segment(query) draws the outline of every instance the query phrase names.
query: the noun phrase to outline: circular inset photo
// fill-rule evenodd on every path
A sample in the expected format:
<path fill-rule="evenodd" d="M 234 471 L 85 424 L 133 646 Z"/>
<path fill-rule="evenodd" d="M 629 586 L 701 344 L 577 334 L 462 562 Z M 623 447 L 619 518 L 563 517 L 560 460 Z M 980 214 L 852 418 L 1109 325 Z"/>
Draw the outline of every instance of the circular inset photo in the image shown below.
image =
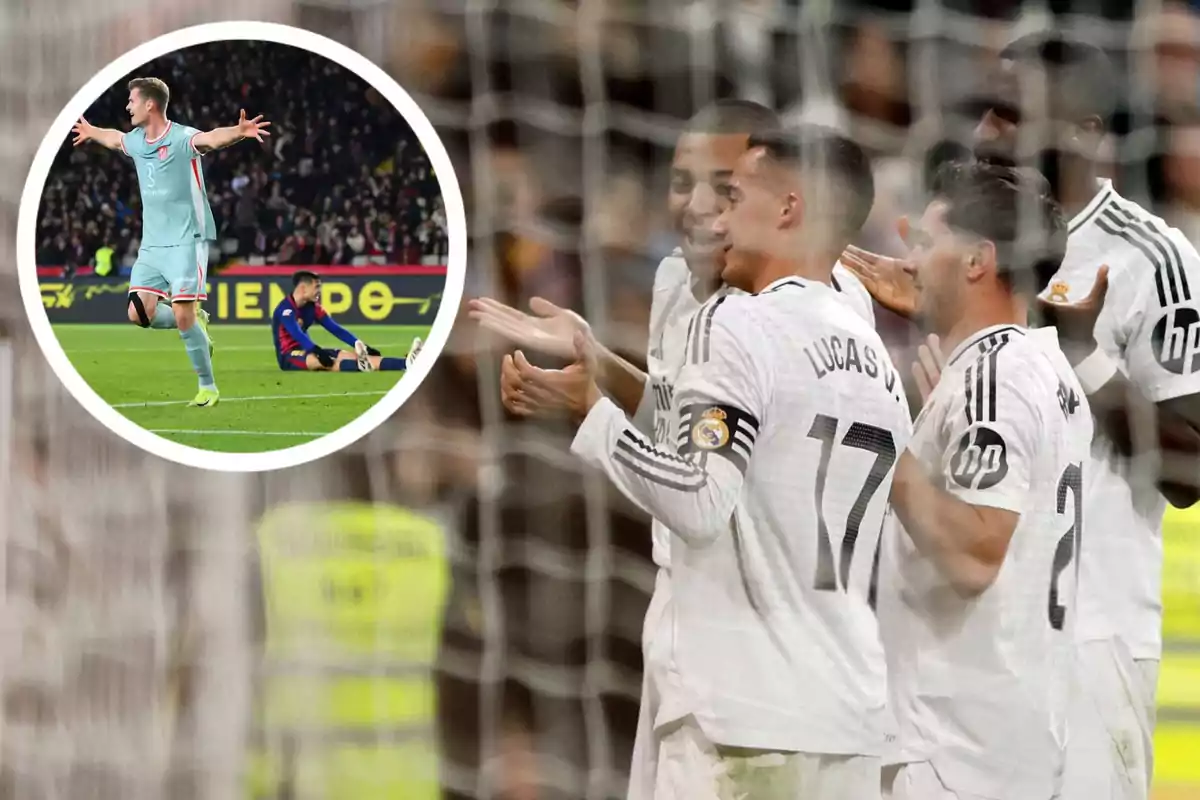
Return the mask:
<path fill-rule="evenodd" d="M 448 154 L 425 115 L 404 90 L 364 57 L 318 34 L 281 25 L 239 22 L 198 26 L 165 35 L 117 59 L 78 93 L 46 135 L 25 186 L 18 229 L 21 290 L 35 335 L 53 368 L 77 400 L 113 431 L 154 454 L 204 469 L 247 471 L 291 467 L 346 447 L 384 421 L 417 387 L 448 338 L 463 291 L 467 239 L 462 197 Z"/>

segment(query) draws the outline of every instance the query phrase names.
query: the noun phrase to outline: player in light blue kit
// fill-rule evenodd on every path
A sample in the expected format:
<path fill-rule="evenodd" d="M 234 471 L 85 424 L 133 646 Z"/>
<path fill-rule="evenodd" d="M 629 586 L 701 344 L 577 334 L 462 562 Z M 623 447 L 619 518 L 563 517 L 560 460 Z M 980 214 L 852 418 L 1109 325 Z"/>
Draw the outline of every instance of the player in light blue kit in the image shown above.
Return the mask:
<path fill-rule="evenodd" d="M 90 140 L 129 156 L 135 163 L 142 201 L 143 228 L 138 257 L 131 274 L 128 311 L 130 321 L 144 328 L 177 329 L 199 379 L 199 391 L 190 406 L 213 407 L 220 400 L 212 369 L 213 347 L 207 331 L 208 314 L 198 306 L 207 296 L 206 289 L 209 243 L 216 238 L 215 224 L 207 196 L 201 159 L 203 154 L 251 138 L 261 142 L 270 123 L 259 117 L 247 119 L 243 109 L 236 125 L 203 132 L 171 121 L 165 116 L 170 96 L 167 84 L 156 78 L 137 78 L 130 81 L 127 108 L 133 128 L 130 132 L 94 127 L 82 117 L 73 128 L 75 147 Z"/>

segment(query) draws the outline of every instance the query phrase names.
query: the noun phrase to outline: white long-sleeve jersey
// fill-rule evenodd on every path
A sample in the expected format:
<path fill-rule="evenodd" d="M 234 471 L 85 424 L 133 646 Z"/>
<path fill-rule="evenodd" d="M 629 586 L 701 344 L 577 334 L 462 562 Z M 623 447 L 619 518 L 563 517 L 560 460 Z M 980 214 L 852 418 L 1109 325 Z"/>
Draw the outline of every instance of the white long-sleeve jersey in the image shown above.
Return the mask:
<path fill-rule="evenodd" d="M 634 420 L 639 430 L 652 437 L 655 447 L 674 448 L 672 399 L 676 382 L 686 362 L 686 343 L 690 321 L 708 299 L 724 294 L 742 294 L 737 290 L 722 286 L 710 294 L 689 268 L 680 251 L 676 251 L 660 262 L 656 273 L 651 304 L 647 360 L 648 382 Z M 655 708 L 656 725 L 665 725 L 687 714 L 691 703 L 682 684 L 674 654 L 675 622 L 670 596 L 669 577 L 671 530 L 655 517 L 652 521 L 653 560 L 664 574 L 656 582 L 655 603 L 661 610 L 643 633 L 643 655 L 646 672 L 655 683 L 655 694 L 660 699 Z M 839 263 L 835 266 L 831 282 L 846 303 L 874 327 L 874 311 L 872 298 L 856 276 Z"/>
<path fill-rule="evenodd" d="M 675 623 L 674 655 L 699 723 L 711 741 L 732 746 L 839 754 L 879 754 L 887 728 L 884 660 L 871 603 L 879 535 L 896 455 L 906 446 L 911 424 L 897 373 L 875 331 L 830 286 L 789 277 L 754 295 L 725 295 L 709 301 L 690 321 L 683 366 L 672 396 L 674 443 L 659 446 L 638 431 L 611 401 L 598 402 L 578 432 L 572 450 L 607 473 L 621 490 L 673 532 L 670 561 Z"/>
<path fill-rule="evenodd" d="M 1094 331 L 1099 344 L 1138 389 L 1155 403 L 1200 392 L 1200 254 L 1180 231 L 1118 194 L 1106 180 L 1091 203 L 1069 223 L 1068 248 L 1062 265 L 1045 294 L 1074 303 L 1088 295 L 1101 265 L 1109 265 L 1109 288 Z M 1088 517 L 1095 521 L 1081 555 L 1078 637 L 1083 641 L 1115 636 L 1123 641 L 1135 659 L 1158 659 L 1162 651 L 1162 519 L 1167 504 L 1154 482 L 1154 469 L 1141 469 L 1119 454 L 1105 434 L 1098 430 L 1093 446 L 1094 476 L 1086 503 Z"/>
<path fill-rule="evenodd" d="M 648 381 L 641 403 L 635 414 L 635 421 L 639 430 L 653 437 L 656 446 L 669 446 L 672 442 L 671 430 L 673 389 L 685 361 L 685 345 L 689 323 L 704 302 L 715 296 L 741 293 L 736 289 L 721 287 L 713 294 L 707 293 L 689 268 L 679 249 L 661 261 L 656 271 L 650 311 L 647 362 Z M 875 324 L 874 303 L 868 291 L 852 272 L 838 262 L 833 269 L 832 285 L 840 294 L 841 299 L 873 328 Z M 663 568 L 669 567 L 670 531 L 656 519 L 653 524 L 653 556 L 655 564 Z"/>

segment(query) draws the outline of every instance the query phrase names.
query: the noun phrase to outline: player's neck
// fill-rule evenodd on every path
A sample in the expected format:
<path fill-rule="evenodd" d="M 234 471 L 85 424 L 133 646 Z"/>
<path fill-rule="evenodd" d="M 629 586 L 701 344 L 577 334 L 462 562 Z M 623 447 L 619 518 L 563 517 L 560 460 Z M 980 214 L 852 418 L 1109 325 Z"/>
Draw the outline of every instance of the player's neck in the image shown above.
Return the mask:
<path fill-rule="evenodd" d="M 703 303 L 713 296 L 721 287 L 723 282 L 720 276 L 720 270 L 711 262 L 703 262 L 694 264 L 688 260 L 687 264 L 691 277 L 691 288 L 693 295 L 698 302 Z"/>
<path fill-rule="evenodd" d="M 168 124 L 166 117 L 164 116 L 151 117 L 147 122 L 144 129 L 147 140 L 154 140 L 160 137 L 165 130 Z"/>
<path fill-rule="evenodd" d="M 292 293 L 291 298 L 294 304 L 298 307 L 302 307 L 308 304 L 307 301 L 303 300 Z"/>
<path fill-rule="evenodd" d="M 841 251 L 835 254 L 816 253 L 797 257 L 782 257 L 768 256 L 760 273 L 757 277 L 753 291 L 757 293 L 776 281 L 790 277 L 797 277 L 816 282 L 831 284 L 833 268 Z"/>
<path fill-rule="evenodd" d="M 1070 220 L 1090 204 L 1100 190 L 1099 185 L 1099 175 L 1095 163 L 1079 158 L 1062 158 L 1060 172 L 1055 189 L 1056 198 L 1061 206 L 1065 217 Z"/>
<path fill-rule="evenodd" d="M 970 303 L 964 304 L 958 319 L 947 331 L 936 331 L 943 355 L 948 356 L 963 342 L 968 340 L 979 332 L 988 328 L 1004 325 L 1028 327 L 1028 309 L 1024 300 L 1010 295 L 1003 298 L 989 299 L 983 303 Z"/>

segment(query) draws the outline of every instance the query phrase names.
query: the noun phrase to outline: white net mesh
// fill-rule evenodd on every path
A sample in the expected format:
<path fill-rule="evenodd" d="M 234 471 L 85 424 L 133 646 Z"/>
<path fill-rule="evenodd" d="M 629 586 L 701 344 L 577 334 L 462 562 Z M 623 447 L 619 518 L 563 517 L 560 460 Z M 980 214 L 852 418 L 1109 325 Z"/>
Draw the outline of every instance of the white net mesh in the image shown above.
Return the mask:
<path fill-rule="evenodd" d="M 240 752 L 226 737 L 244 726 L 247 655 L 242 586 L 223 579 L 242 566 L 249 519 L 245 486 L 237 476 L 192 473 L 147 456 L 109 434 L 67 397 L 22 326 L 11 326 L 0 363 L 4 379 L 0 399 L 3 408 L 5 588 L 2 669 L 4 696 L 0 795 L 16 798 L 105 798 L 210 797 L 209 778 L 229 783 L 241 769 Z M 177 700 L 182 692 L 200 691 L 207 699 L 182 713 Z M 5 280 L 6 296 L 18 297 L 10 278 Z M 6 320 L 16 312 L 9 301 Z"/>
<path fill-rule="evenodd" d="M 360 454 L 265 478 L 209 475 L 169 466 L 114 439 L 68 399 L 30 341 L 12 285 L 3 292 L 15 355 L 11 375 L 0 360 L 0 489 L 4 494 L 3 716 L 0 720 L 0 798 L 172 798 L 245 796 L 254 728 L 255 620 L 253 528 L 262 509 L 295 499 L 365 497 L 434 511 L 445 520 L 454 578 L 438 670 L 443 786 L 449 797 L 603 798 L 623 795 L 640 688 L 640 622 L 652 584 L 647 521 L 568 457 L 566 428 L 512 424 L 499 406 L 496 359 L 478 351 L 464 322 L 428 382 L 386 428 L 369 437 Z M 663 177 L 680 121 L 710 99 L 735 95 L 768 102 L 792 115 L 842 124 L 872 150 L 880 199 L 862 245 L 885 252 L 896 247 L 889 223 L 915 202 L 928 149 L 968 123 L 945 112 L 975 88 L 989 60 L 1015 31 L 1004 15 L 1019 11 L 1018 29 L 1070 25 L 1108 47 L 1127 75 L 1125 136 L 1113 147 L 1125 195 L 1154 208 L 1188 232 L 1200 232 L 1200 160 L 1192 149 L 1197 117 L 1196 20 L 1186 8 L 1142 2 L 1018 3 L 1010 0 L 702 1 L 643 3 L 605 1 L 233 0 L 187 3 L 140 0 L 18 0 L 0 5 L 0 212 L 0 244 L 11 255 L 22 177 L 46 128 L 68 99 L 97 69 L 138 42 L 180 25 L 233 18 L 292 21 L 350 44 L 387 68 L 421 103 L 445 137 L 465 191 L 472 237 L 468 294 L 489 294 L 519 305 L 538 294 L 581 308 L 607 342 L 641 362 L 653 265 L 674 245 L 661 208 Z M 294 769 L 261 791 L 264 797 L 346 796 L 303 785 Z M 887 320 L 898 364 L 908 362 L 906 332 Z M 1175 632 L 1167 656 L 1189 636 Z"/>

